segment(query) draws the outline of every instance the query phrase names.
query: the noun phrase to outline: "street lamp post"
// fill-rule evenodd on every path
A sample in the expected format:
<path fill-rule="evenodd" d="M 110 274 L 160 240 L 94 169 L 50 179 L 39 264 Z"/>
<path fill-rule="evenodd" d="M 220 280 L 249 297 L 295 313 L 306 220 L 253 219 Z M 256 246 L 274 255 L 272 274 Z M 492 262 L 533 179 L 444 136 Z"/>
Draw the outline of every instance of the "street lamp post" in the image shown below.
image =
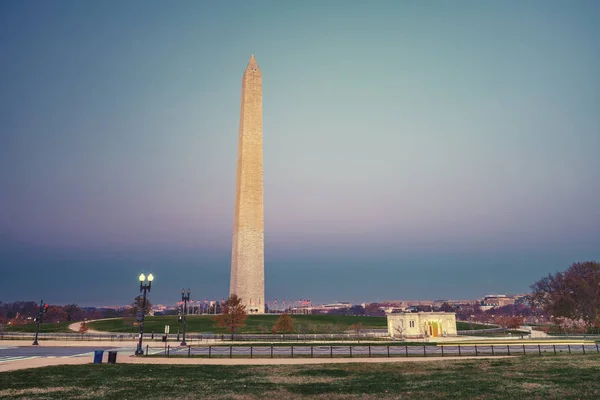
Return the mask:
<path fill-rule="evenodd" d="M 190 299 L 190 295 L 191 291 L 188 287 L 187 295 L 185 295 L 185 292 L 183 288 L 181 292 L 183 305 L 183 314 L 182 318 L 183 328 L 183 335 L 182 339 L 181 346 L 185 346 L 187 345 L 186 340 L 186 336 L 187 314 L 187 304 Z"/>
<path fill-rule="evenodd" d="M 139 277 L 140 285 L 140 292 L 143 292 L 143 299 L 141 312 L 140 323 L 140 329 L 139 340 L 137 348 L 134 355 L 143 355 L 144 351 L 142 347 L 143 332 L 145 311 L 146 301 L 146 293 L 150 291 L 152 282 L 154 278 L 152 274 L 149 274 L 147 278 L 148 284 L 143 284 L 146 280 L 146 276 L 142 273 Z"/>
<path fill-rule="evenodd" d="M 43 303 L 43 299 L 40 303 L 40 308 L 38 313 L 35 319 L 36 325 L 36 331 L 34 341 L 32 345 L 39 345 L 38 340 L 38 336 L 39 332 L 40 324 L 41 323 L 43 318 L 43 314 L 48 311 L 48 305 Z"/>

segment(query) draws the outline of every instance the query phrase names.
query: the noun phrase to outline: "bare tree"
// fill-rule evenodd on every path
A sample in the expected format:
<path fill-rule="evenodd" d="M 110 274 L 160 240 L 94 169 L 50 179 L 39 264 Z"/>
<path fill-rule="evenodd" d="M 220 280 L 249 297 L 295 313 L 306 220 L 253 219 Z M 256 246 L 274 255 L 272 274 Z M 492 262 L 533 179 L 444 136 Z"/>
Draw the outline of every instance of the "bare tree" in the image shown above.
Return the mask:
<path fill-rule="evenodd" d="M 404 340 L 404 336 L 405 328 L 403 325 L 395 325 L 393 326 L 394 336 L 399 336 L 402 341 Z"/>
<path fill-rule="evenodd" d="M 359 323 L 352 324 L 350 327 L 354 334 L 356 339 L 359 340 L 360 338 L 360 334 L 361 330 L 363 327 L 362 323 L 358 322 Z"/>

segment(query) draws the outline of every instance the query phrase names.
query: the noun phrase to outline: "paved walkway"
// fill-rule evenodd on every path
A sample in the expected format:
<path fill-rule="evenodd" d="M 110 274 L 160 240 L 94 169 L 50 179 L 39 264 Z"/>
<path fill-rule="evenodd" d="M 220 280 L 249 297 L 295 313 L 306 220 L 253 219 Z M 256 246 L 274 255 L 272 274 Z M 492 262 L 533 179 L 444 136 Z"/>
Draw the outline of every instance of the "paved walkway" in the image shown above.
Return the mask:
<path fill-rule="evenodd" d="M 69 325 L 68 327 L 71 331 L 79 333 L 79 331 L 82 322 L 80 321 L 81 322 L 76 322 Z M 87 333 L 89 334 L 96 333 L 96 334 L 103 333 L 107 333 L 105 332 L 104 332 L 92 329 L 88 327 Z M 90 321 L 86 321 L 88 324 L 97 320 L 91 320 Z"/>
<path fill-rule="evenodd" d="M 104 340 L 100 341 L 86 340 L 75 340 L 71 341 L 67 340 L 38 340 L 39 346 L 35 347 L 97 347 L 99 348 L 114 347 L 137 346 L 138 340 L 116 341 Z M 32 340 L 0 340 L 0 347 L 32 347 Z M 158 342 L 154 343 L 150 342 L 153 347 L 159 346 L 163 343 Z M 145 341 L 144 346 L 147 344 Z"/>

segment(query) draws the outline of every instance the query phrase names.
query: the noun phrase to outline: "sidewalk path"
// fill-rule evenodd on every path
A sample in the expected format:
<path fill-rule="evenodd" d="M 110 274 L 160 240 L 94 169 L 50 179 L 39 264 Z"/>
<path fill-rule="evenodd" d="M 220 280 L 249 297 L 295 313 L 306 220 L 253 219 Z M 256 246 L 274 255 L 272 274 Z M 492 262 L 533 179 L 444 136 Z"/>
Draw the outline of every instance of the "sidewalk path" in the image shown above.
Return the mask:
<path fill-rule="evenodd" d="M 100 341 L 96 340 L 75 340 L 71 341 L 67 340 L 39 340 L 39 346 L 34 347 L 94 347 L 102 348 L 111 347 L 117 347 L 136 346 L 138 340 L 130 340 L 116 341 L 104 340 Z M 33 347 L 31 340 L 0 340 L 0 347 Z M 161 342 L 151 343 L 151 347 L 156 347 L 161 345 Z"/>
<path fill-rule="evenodd" d="M 69 330 L 76 332 L 79 332 L 80 326 L 81 328 L 81 323 L 82 321 L 78 322 L 76 322 L 71 324 L 68 326 Z M 107 333 L 105 332 L 104 332 L 96 330 L 89 328 L 87 332 L 88 333 L 90 334 L 95 333 L 95 334 L 102 333 Z M 85 322 L 88 323 L 96 321 L 97 320 L 90 320 Z"/>

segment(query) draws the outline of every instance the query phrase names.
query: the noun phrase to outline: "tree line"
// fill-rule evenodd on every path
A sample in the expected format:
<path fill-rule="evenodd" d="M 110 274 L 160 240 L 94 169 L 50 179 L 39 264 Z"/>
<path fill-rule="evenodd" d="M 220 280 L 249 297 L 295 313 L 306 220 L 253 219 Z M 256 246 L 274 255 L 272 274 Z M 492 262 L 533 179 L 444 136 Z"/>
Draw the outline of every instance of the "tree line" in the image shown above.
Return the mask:
<path fill-rule="evenodd" d="M 530 298 L 532 304 L 550 316 L 551 320 L 566 332 L 600 332 L 600 263 L 596 261 L 575 262 L 565 271 L 547 275 L 532 285 Z"/>
<path fill-rule="evenodd" d="M 454 305 L 446 303 L 439 307 L 439 311 L 456 312 L 458 320 L 496 324 L 508 329 L 518 327 L 524 323 L 543 324 L 551 321 L 567 333 L 600 332 L 600 263 L 596 261 L 586 261 L 572 264 L 566 271 L 549 274 L 530 286 L 531 292 L 527 299 L 527 304 L 517 304 L 497 307 L 484 311 L 478 303 Z M 78 321 L 107 318 L 135 316 L 141 309 L 141 299 L 138 295 L 133 301 L 130 307 L 121 309 L 88 307 L 81 307 L 76 304 L 58 305 L 51 305 L 44 317 L 45 321 L 51 323 Z M 18 325 L 31 323 L 39 310 L 39 303 L 31 301 L 19 301 L 10 303 L 0 302 L 0 324 Z M 233 334 L 243 327 L 246 317 L 245 308 L 237 296 L 233 295 L 222 305 L 222 313 L 214 317 L 218 326 L 225 327 Z M 296 326 L 289 314 L 282 314 L 274 327 L 263 327 L 265 333 L 275 333 L 310 332 L 310 327 Z M 370 304 L 366 307 L 354 306 L 342 312 L 354 315 L 370 315 L 382 313 L 378 305 Z M 151 310 L 152 306 L 147 300 L 145 314 Z M 336 329 L 332 325 L 332 333 Z"/>
<path fill-rule="evenodd" d="M 45 323 L 77 322 L 87 320 L 122 317 L 134 317 L 141 308 L 141 299 L 138 295 L 133 301 L 129 307 L 125 308 L 89 307 L 81 307 L 77 304 L 57 305 L 50 305 L 47 312 L 43 315 Z M 38 312 L 40 307 L 39 303 L 32 301 L 23 301 L 9 302 L 5 303 L 0 301 L 0 325 L 21 325 L 32 323 Z M 145 311 L 147 315 L 153 305 L 146 299 L 146 306 Z"/>

